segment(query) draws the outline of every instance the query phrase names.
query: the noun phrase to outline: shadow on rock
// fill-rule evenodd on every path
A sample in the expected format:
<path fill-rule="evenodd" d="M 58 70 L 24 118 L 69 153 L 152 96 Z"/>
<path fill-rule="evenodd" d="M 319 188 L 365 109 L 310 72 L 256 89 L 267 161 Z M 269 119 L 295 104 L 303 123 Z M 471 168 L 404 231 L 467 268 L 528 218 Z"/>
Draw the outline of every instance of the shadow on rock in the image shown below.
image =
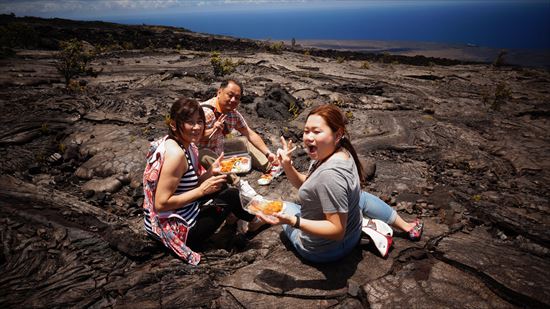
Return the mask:
<path fill-rule="evenodd" d="M 313 279 L 297 279 L 289 274 L 270 269 L 263 269 L 254 279 L 254 283 L 271 292 L 278 293 L 283 293 L 298 289 L 306 289 L 332 291 L 348 287 L 348 281 L 357 270 L 357 266 L 363 258 L 359 245 L 346 257 L 337 261 L 328 263 L 313 263 L 305 260 L 298 255 L 284 234 L 281 232 L 280 237 L 287 250 L 291 252 L 300 259 L 300 261 L 306 265 L 304 268 L 313 267 L 323 274 L 325 278 Z"/>

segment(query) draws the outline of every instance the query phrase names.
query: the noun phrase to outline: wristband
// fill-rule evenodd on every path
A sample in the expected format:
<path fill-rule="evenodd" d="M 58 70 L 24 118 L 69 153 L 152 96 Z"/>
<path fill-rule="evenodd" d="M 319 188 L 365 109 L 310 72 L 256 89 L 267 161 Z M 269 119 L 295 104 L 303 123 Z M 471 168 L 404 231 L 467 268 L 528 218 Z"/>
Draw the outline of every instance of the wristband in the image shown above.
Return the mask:
<path fill-rule="evenodd" d="M 296 221 L 294 225 L 292 226 L 295 228 L 299 229 L 300 227 L 300 218 L 301 220 L 300 216 L 296 215 L 295 214 L 296 220 Z"/>

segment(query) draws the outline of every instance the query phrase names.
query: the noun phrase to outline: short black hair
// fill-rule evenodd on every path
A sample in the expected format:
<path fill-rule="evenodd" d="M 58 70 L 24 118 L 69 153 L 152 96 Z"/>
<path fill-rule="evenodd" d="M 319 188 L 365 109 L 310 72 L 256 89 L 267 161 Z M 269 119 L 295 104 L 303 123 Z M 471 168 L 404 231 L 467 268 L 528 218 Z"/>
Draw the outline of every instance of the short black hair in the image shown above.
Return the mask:
<path fill-rule="evenodd" d="M 221 82 L 220 87 L 220 89 L 225 89 L 228 85 L 231 82 L 235 84 L 240 87 L 241 92 L 241 96 L 243 95 L 244 91 L 244 89 L 241 83 L 237 80 L 233 78 L 229 78 Z"/>

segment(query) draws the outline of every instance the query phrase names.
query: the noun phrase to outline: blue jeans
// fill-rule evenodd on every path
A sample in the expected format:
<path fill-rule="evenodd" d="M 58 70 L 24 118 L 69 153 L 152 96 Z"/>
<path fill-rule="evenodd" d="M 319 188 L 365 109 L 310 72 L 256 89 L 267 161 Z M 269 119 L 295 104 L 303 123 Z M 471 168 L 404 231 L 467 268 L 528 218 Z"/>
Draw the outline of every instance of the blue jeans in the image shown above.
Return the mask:
<path fill-rule="evenodd" d="M 317 263 L 323 263 L 335 261 L 343 257 L 353 250 L 359 241 L 361 235 L 359 234 L 350 241 L 345 240 L 336 248 L 329 251 L 319 252 L 314 252 L 304 249 L 301 243 L 300 236 L 302 231 L 286 224 L 282 225 L 283 231 L 293 246 L 300 256 L 309 261 Z M 397 216 L 397 212 L 387 204 L 377 197 L 366 192 L 362 191 L 359 204 L 363 216 L 381 220 L 389 224 L 393 224 Z M 301 216 L 301 206 L 293 203 L 286 203 L 285 208 L 285 213 L 292 216 L 297 215 Z"/>
<path fill-rule="evenodd" d="M 394 223 L 397 217 L 397 212 L 387 204 L 379 198 L 369 193 L 362 191 L 359 204 L 362 212 L 363 216 L 373 219 L 378 219 L 390 225 Z"/>

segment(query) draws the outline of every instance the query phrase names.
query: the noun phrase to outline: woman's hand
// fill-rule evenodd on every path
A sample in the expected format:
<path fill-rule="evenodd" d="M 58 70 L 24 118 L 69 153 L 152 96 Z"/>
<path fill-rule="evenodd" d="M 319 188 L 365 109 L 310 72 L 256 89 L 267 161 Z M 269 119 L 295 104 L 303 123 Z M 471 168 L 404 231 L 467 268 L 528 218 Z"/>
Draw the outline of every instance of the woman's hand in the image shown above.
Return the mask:
<path fill-rule="evenodd" d="M 276 213 L 272 215 L 267 215 L 261 212 L 259 212 L 255 215 L 259 218 L 264 222 L 272 225 L 287 224 L 292 225 L 294 222 L 294 217 L 284 213 Z"/>
<path fill-rule="evenodd" d="M 210 168 L 212 175 L 220 175 L 221 173 L 221 161 L 223 160 L 224 156 L 224 152 L 222 152 L 218 158 L 213 162 Z"/>
<path fill-rule="evenodd" d="M 199 188 L 204 196 L 214 193 L 220 190 L 223 185 L 226 181 L 226 175 L 217 175 L 209 178 L 202 182 Z"/>
<path fill-rule="evenodd" d="M 295 147 L 293 147 L 293 143 L 291 139 L 288 143 L 285 139 L 285 138 L 281 136 L 281 143 L 283 147 L 281 150 L 280 147 L 277 151 L 277 157 L 279 161 L 279 162 L 283 167 L 287 166 L 287 167 L 292 165 L 292 163 L 291 152 L 295 150 Z"/>

